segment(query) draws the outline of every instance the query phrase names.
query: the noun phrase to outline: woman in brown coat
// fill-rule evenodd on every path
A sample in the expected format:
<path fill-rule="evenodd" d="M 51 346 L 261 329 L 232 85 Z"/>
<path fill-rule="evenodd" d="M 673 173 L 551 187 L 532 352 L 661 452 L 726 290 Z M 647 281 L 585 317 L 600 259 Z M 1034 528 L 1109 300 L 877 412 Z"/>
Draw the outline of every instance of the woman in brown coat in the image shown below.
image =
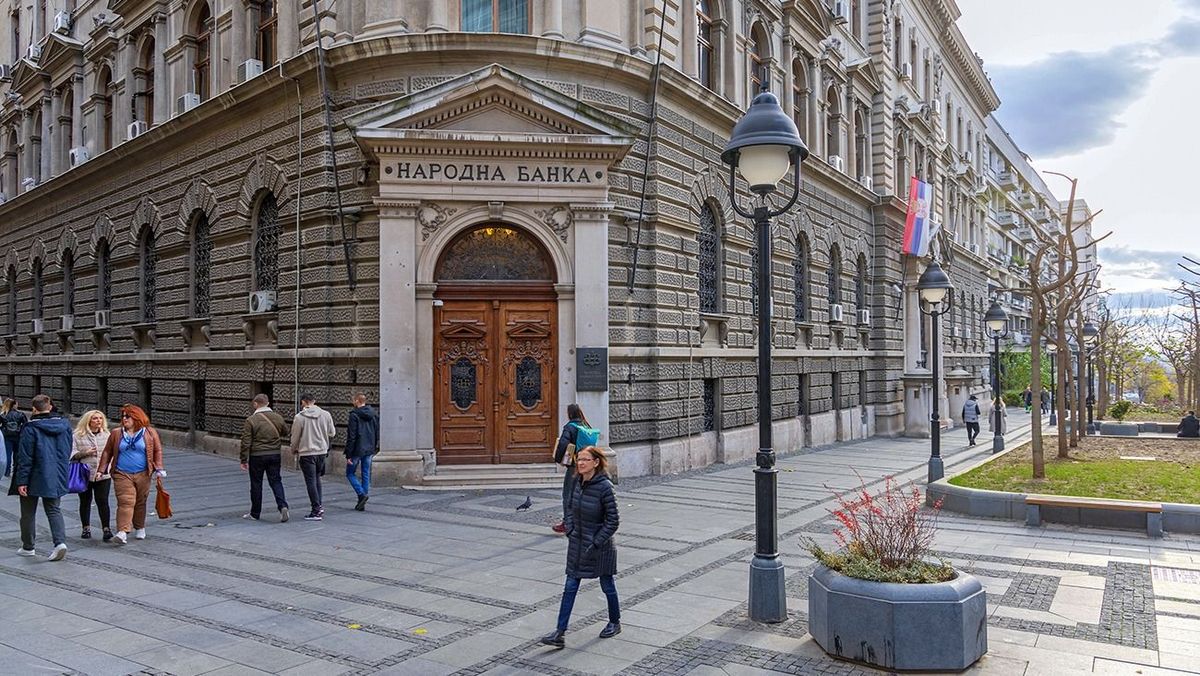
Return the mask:
<path fill-rule="evenodd" d="M 162 461 L 162 444 L 158 434 L 151 426 L 147 414 L 139 407 L 127 403 L 120 410 L 121 426 L 113 430 L 102 454 L 99 466 L 105 472 L 111 474 L 117 501 L 117 532 L 114 537 L 119 544 L 126 544 L 129 532 L 133 532 L 136 539 L 145 539 L 146 503 L 152 475 L 166 476 Z"/>

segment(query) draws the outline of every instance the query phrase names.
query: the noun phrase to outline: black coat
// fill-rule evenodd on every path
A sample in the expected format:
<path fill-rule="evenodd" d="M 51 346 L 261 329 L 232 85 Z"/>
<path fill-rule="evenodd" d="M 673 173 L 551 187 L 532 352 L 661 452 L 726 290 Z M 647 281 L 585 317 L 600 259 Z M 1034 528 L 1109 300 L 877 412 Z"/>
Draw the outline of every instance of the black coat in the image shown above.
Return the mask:
<path fill-rule="evenodd" d="M 1177 436 L 1182 437 L 1200 437 L 1200 419 L 1192 415 L 1188 415 L 1183 418 L 1179 425 L 1179 431 Z"/>
<path fill-rule="evenodd" d="M 582 420 L 573 420 L 564 425 L 563 429 L 557 443 L 553 458 L 556 464 L 562 464 L 567 451 L 568 445 L 575 444 L 578 433 L 578 426 L 574 423 L 582 423 Z M 572 462 L 566 464 L 573 464 Z"/>
<path fill-rule="evenodd" d="M 373 408 L 368 405 L 354 408 L 349 413 L 346 444 L 344 454 L 346 458 L 355 458 L 375 455 L 379 450 L 379 419 Z"/>
<path fill-rule="evenodd" d="M 566 566 L 566 576 L 576 578 L 592 578 L 615 575 L 617 566 L 615 545 L 612 538 L 619 526 L 618 508 L 612 483 L 606 474 L 596 474 L 590 481 L 576 480 L 566 517 L 565 524 L 569 543 Z"/>

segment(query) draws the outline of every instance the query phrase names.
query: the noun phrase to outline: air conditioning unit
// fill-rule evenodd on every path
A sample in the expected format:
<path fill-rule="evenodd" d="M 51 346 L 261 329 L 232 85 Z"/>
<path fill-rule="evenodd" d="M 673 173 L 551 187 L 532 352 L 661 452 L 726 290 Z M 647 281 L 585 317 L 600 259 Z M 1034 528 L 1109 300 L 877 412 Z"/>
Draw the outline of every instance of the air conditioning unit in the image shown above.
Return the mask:
<path fill-rule="evenodd" d="M 137 120 L 128 125 L 127 130 L 127 138 L 131 140 L 144 133 L 148 130 L 148 125 L 145 121 Z"/>
<path fill-rule="evenodd" d="M 39 60 L 41 56 L 41 49 L 38 45 L 34 44 L 30 44 L 27 50 L 26 54 L 26 58 L 31 61 L 35 62 Z"/>
<path fill-rule="evenodd" d="M 830 322 L 839 323 L 843 322 L 843 306 L 840 304 L 831 304 L 830 309 Z"/>
<path fill-rule="evenodd" d="M 85 162 L 90 158 L 90 154 L 87 148 L 83 146 L 73 148 L 69 151 L 70 163 L 73 168 Z"/>
<path fill-rule="evenodd" d="M 276 296 L 275 291 L 263 290 L 250 293 L 248 299 L 250 313 L 261 313 L 274 311 L 276 308 Z"/>
<path fill-rule="evenodd" d="M 106 310 L 96 310 L 94 313 L 94 327 L 106 327 L 110 326 L 110 310 L 104 309 Z"/>
<path fill-rule="evenodd" d="M 840 172 L 844 172 L 844 162 L 843 158 L 839 155 L 832 155 L 828 157 L 828 161 L 832 168 Z"/>
<path fill-rule="evenodd" d="M 44 326 L 42 318 L 33 318 L 32 321 L 32 334 L 40 334 L 44 333 Z"/>
<path fill-rule="evenodd" d="M 869 190 L 873 190 L 873 182 L 872 177 L 868 175 L 864 175 L 859 177 L 858 182 L 864 187 Z"/>
<path fill-rule="evenodd" d="M 851 18 L 851 8 L 849 0 L 835 0 L 833 7 L 834 23 L 842 23 L 849 22 Z"/>
<path fill-rule="evenodd" d="M 196 107 L 200 104 L 200 98 L 198 94 L 189 92 L 184 94 L 177 99 L 175 111 L 176 115 L 182 114 Z"/>
<path fill-rule="evenodd" d="M 913 69 L 912 64 L 908 62 L 901 63 L 900 74 L 900 78 L 911 80 L 913 73 Z"/>
<path fill-rule="evenodd" d="M 21 180 L 22 192 L 28 191 L 33 189 L 37 184 L 36 180 L 32 177 L 27 177 Z"/>
<path fill-rule="evenodd" d="M 866 326 L 870 324 L 870 309 L 862 309 L 858 311 L 858 324 L 861 326 Z"/>
<path fill-rule="evenodd" d="M 973 164 L 973 151 L 968 150 L 963 153 L 962 158 L 963 156 L 963 161 L 969 164 Z"/>
<path fill-rule="evenodd" d="M 57 12 L 54 17 L 54 24 L 53 31 L 63 35 L 68 35 L 70 32 L 72 23 L 70 14 L 66 12 Z"/>
<path fill-rule="evenodd" d="M 0 64 L 0 80 L 11 80 L 12 74 L 12 64 Z"/>
<path fill-rule="evenodd" d="M 263 70 L 263 65 L 262 61 L 255 59 L 250 59 L 238 65 L 236 76 L 236 83 L 242 83 L 252 78 L 262 74 Z"/>
<path fill-rule="evenodd" d="M 60 325 L 60 330 L 69 331 L 74 329 L 74 315 L 69 314 L 65 314 L 61 316 Z"/>

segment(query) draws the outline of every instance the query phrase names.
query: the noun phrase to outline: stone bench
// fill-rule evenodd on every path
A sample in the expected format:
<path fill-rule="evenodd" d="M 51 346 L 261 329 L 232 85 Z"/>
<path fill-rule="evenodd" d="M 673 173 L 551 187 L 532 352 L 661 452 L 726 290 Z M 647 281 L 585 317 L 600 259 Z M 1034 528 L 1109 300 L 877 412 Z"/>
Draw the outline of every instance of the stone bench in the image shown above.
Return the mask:
<path fill-rule="evenodd" d="M 1162 503 L 1065 496 L 1027 495 L 1025 499 L 1026 509 L 1026 525 L 1035 527 L 1042 526 L 1043 508 L 1051 512 L 1051 516 L 1062 517 L 1048 520 L 1079 524 L 1106 525 L 1121 527 L 1130 525 L 1128 519 L 1119 518 L 1120 515 L 1135 513 L 1145 514 L 1145 527 L 1149 537 L 1163 537 L 1162 520 Z M 1088 518 L 1083 518 L 1080 513 L 1084 511 L 1094 512 Z M 1075 518 L 1070 518 L 1073 511 Z"/>
<path fill-rule="evenodd" d="M 1117 436 L 1139 436 L 1139 426 L 1135 423 L 1123 423 L 1101 422 L 1099 429 L 1100 435 Z"/>

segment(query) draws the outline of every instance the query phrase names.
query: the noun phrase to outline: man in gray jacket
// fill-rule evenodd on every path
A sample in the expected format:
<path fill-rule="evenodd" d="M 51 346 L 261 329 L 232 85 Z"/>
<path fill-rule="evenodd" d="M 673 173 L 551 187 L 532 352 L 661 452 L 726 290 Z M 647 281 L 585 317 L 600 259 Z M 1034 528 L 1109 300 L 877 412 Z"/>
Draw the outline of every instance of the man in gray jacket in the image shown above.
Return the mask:
<path fill-rule="evenodd" d="M 965 403 L 962 412 L 962 419 L 967 429 L 968 435 L 969 446 L 976 446 L 976 438 L 980 432 L 980 420 L 981 414 L 976 395 L 972 394 Z"/>
<path fill-rule="evenodd" d="M 311 521 L 320 521 L 323 517 L 323 507 L 321 477 L 325 472 L 325 460 L 336 432 L 331 414 L 318 406 L 312 394 L 302 394 L 301 399 L 302 409 L 294 418 L 291 430 L 291 448 L 293 453 L 299 457 L 299 465 L 304 477 L 312 511 L 304 519 Z"/>

